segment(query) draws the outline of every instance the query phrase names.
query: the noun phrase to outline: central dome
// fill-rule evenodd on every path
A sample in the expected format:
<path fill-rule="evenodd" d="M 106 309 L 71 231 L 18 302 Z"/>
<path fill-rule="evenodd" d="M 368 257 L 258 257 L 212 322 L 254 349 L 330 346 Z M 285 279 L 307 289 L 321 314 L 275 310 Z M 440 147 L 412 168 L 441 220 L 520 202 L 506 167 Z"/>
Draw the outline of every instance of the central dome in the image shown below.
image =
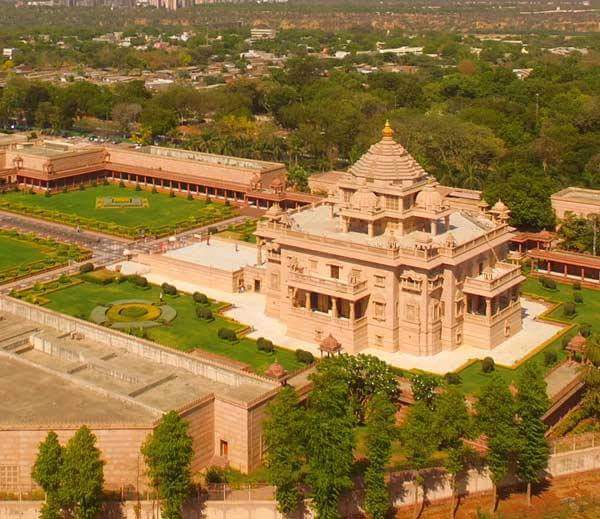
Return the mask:
<path fill-rule="evenodd" d="M 382 132 L 382 139 L 377 143 L 371 146 L 367 152 L 354 164 L 349 168 L 349 172 L 356 177 L 390 182 L 408 180 L 417 181 L 423 179 L 427 174 L 417 162 L 406 150 L 403 146 L 395 141 L 393 137 L 394 133 L 388 122 Z"/>

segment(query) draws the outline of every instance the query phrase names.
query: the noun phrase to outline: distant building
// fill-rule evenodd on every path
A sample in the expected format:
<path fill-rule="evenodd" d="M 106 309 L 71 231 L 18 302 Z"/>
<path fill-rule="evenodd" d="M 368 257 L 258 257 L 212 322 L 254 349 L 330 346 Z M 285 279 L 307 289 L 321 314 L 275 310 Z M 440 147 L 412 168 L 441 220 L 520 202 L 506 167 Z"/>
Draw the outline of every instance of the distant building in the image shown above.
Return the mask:
<path fill-rule="evenodd" d="M 250 32 L 251 33 L 250 37 L 251 41 L 268 40 L 275 39 L 277 33 L 276 29 L 266 28 L 252 28 Z"/>
<path fill-rule="evenodd" d="M 576 187 L 569 187 L 551 195 L 551 203 L 556 215 L 558 219 L 562 219 L 570 213 L 582 217 L 588 217 L 594 214 L 600 214 L 600 190 L 588 189 Z"/>
<path fill-rule="evenodd" d="M 523 69 L 513 69 L 512 71 L 519 80 L 523 80 L 529 77 L 533 71 L 533 69 L 531 68 L 525 68 Z"/>

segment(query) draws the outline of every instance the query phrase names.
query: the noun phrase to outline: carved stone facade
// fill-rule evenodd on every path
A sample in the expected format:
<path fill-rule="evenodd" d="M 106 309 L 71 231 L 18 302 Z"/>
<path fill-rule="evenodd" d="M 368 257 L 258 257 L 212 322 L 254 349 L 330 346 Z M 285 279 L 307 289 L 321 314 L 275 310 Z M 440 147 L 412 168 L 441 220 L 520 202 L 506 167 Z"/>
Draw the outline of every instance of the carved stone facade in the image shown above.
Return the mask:
<path fill-rule="evenodd" d="M 340 342 L 345 351 L 355 353 L 370 347 L 419 355 L 431 355 L 466 344 L 491 349 L 521 329 L 520 285 L 523 280 L 518 267 L 505 262 L 512 229 L 508 226 L 509 211 L 501 201 L 489 210 L 478 192 L 454 189 L 439 185 L 394 139 L 392 129 L 386 124 L 382 140 L 375 145 L 345 173 L 339 173 L 337 186 L 323 202 L 287 212 L 272 209 L 258 226 L 259 247 L 269 251 L 268 255 L 258 254 L 266 270 L 267 313 L 285 322 L 290 335 L 306 340 L 320 342 L 330 334 Z"/>

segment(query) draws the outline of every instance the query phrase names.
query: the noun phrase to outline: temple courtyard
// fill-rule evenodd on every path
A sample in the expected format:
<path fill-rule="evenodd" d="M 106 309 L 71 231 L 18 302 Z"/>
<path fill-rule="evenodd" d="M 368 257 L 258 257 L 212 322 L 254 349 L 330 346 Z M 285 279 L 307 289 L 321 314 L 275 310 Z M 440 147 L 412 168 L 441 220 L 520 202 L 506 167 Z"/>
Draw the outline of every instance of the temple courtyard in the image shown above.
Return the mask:
<path fill-rule="evenodd" d="M 128 237 L 138 237 L 142 235 L 163 235 L 224 220 L 235 215 L 235 209 L 231 206 L 203 199 L 191 199 L 148 190 L 137 190 L 133 188 L 112 184 L 106 185 L 89 186 L 84 189 L 58 193 L 46 197 L 43 193 L 13 192 L 0 195 L 0 209 L 65 224 L 116 235 Z"/>

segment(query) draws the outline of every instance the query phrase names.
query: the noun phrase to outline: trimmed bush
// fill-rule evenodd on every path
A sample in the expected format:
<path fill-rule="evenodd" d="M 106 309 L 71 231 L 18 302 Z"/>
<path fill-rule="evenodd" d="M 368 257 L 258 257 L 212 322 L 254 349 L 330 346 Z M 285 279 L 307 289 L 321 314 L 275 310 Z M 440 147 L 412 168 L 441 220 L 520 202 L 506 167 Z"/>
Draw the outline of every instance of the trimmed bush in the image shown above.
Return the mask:
<path fill-rule="evenodd" d="M 453 372 L 449 372 L 444 375 L 444 378 L 447 384 L 452 385 L 456 385 L 461 384 L 462 380 L 459 374 Z"/>
<path fill-rule="evenodd" d="M 541 277 L 540 282 L 543 287 L 548 290 L 556 290 L 556 282 L 552 279 Z"/>
<path fill-rule="evenodd" d="M 121 188 L 125 188 L 125 184 L 123 180 L 122 179 L 119 183 L 119 187 Z"/>
<path fill-rule="evenodd" d="M 148 286 L 149 285 L 148 280 L 144 277 L 140 275 L 136 274 L 129 276 L 128 279 L 131 283 L 139 287 L 144 288 Z"/>
<path fill-rule="evenodd" d="M 556 351 L 554 350 L 547 350 L 545 351 L 544 352 L 544 362 L 545 366 L 553 366 L 558 360 L 558 355 Z"/>
<path fill-rule="evenodd" d="M 256 342 L 257 342 L 257 349 L 266 353 L 271 353 L 274 351 L 274 347 L 273 342 L 269 340 L 262 337 L 259 337 Z"/>
<path fill-rule="evenodd" d="M 51 190 L 46 190 L 45 193 L 45 197 L 47 197 L 48 198 L 52 196 L 51 192 L 49 191 Z"/>
<path fill-rule="evenodd" d="M 176 287 L 175 286 L 165 282 L 161 286 L 161 288 L 164 294 L 173 296 L 177 295 L 178 292 Z"/>
<path fill-rule="evenodd" d="M 237 335 L 235 331 L 229 328 L 224 327 L 220 327 L 218 331 L 218 337 L 223 340 L 230 341 L 228 342 L 233 342 L 237 341 Z"/>
<path fill-rule="evenodd" d="M 580 292 L 576 292 L 573 297 L 574 303 L 578 304 L 583 303 L 583 297 L 581 293 Z"/>
<path fill-rule="evenodd" d="M 482 371 L 485 373 L 490 373 L 494 371 L 495 369 L 495 362 L 493 358 L 489 357 L 485 357 L 481 362 L 482 367 Z"/>
<path fill-rule="evenodd" d="M 193 196 L 192 194 L 188 192 L 187 196 L 187 200 L 193 200 Z"/>
<path fill-rule="evenodd" d="M 580 291 L 581 289 L 581 284 L 580 282 L 577 282 L 573 283 L 573 290 L 576 291 Z"/>
<path fill-rule="evenodd" d="M 573 317 L 576 313 L 576 307 L 574 302 L 565 302 L 563 306 L 563 312 L 564 316 L 569 317 Z"/>
<path fill-rule="evenodd" d="M 207 469 L 206 473 L 205 478 L 207 484 L 222 484 L 227 483 L 227 478 L 225 472 L 221 467 L 212 466 Z"/>
<path fill-rule="evenodd" d="M 80 273 L 84 274 L 87 273 L 91 272 L 94 270 L 94 266 L 93 263 L 89 262 L 82 264 L 79 269 Z"/>
<path fill-rule="evenodd" d="M 213 313 L 210 308 L 209 308 L 202 306 L 197 306 L 196 309 L 196 315 L 199 319 L 203 320 L 208 321 L 214 320 L 214 316 Z"/>
<path fill-rule="evenodd" d="M 587 323 L 582 323 L 580 326 L 579 331 L 582 336 L 588 338 L 591 334 L 591 324 Z"/>
<path fill-rule="evenodd" d="M 175 196 L 175 192 L 172 190 L 170 190 L 169 195 L 169 197 L 174 198 Z"/>
<path fill-rule="evenodd" d="M 309 351 L 307 351 L 302 349 L 298 349 L 295 351 L 295 355 L 298 362 L 309 365 L 313 363 L 315 359 L 314 360 L 314 355 Z"/>
<path fill-rule="evenodd" d="M 84 191 L 85 190 L 85 186 L 82 182 L 80 185 L 79 183 L 79 189 L 80 191 Z"/>
<path fill-rule="evenodd" d="M 158 191 L 155 185 L 153 185 L 151 192 L 151 193 L 156 194 L 158 193 Z"/>
<path fill-rule="evenodd" d="M 193 295 L 193 299 L 196 303 L 205 305 L 209 304 L 209 300 L 207 296 L 205 294 L 198 292 L 194 292 Z"/>
<path fill-rule="evenodd" d="M 136 183 L 135 190 L 136 191 L 141 191 L 142 189 L 139 183 Z"/>

